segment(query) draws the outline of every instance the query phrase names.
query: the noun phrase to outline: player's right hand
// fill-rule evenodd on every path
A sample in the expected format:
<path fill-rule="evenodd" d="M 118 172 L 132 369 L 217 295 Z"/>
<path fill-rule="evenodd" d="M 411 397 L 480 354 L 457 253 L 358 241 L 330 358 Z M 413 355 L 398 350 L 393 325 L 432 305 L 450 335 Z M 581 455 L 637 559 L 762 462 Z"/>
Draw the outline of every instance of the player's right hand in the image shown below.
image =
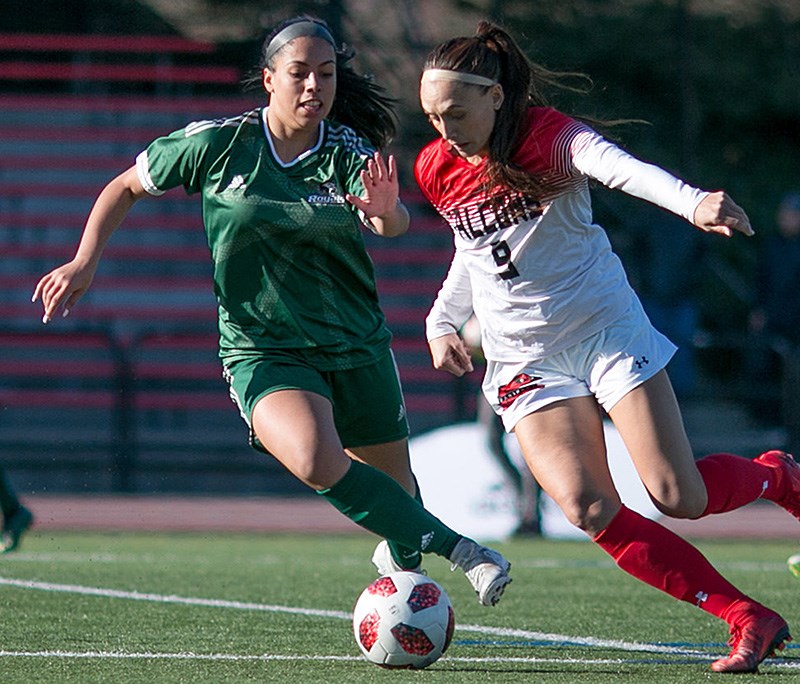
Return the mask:
<path fill-rule="evenodd" d="M 449 372 L 455 376 L 460 377 L 473 370 L 473 366 L 470 353 L 463 341 L 455 332 L 428 341 L 434 368 Z"/>
<path fill-rule="evenodd" d="M 63 308 L 62 317 L 66 317 L 80 298 L 88 289 L 94 277 L 94 268 L 74 260 L 55 269 L 40 279 L 33 293 L 32 299 L 35 303 L 40 297 L 44 310 L 42 322 L 46 324 L 53 318 L 59 308 Z"/>
<path fill-rule="evenodd" d="M 710 192 L 695 208 L 694 221 L 695 226 L 706 232 L 720 234 L 729 238 L 737 231 L 747 236 L 754 236 L 754 231 L 747 215 L 741 207 L 732 200 L 728 194 L 723 191 Z"/>

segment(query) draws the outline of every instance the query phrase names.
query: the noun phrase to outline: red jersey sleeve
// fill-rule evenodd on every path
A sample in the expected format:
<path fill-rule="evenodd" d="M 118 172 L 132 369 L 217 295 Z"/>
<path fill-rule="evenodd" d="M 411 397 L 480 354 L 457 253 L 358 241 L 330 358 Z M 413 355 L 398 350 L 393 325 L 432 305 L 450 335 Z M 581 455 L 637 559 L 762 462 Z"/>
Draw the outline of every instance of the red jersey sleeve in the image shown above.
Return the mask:
<path fill-rule="evenodd" d="M 580 174 L 574 167 L 572 163 L 571 144 L 578 133 L 589 130 L 584 124 L 552 108 L 533 107 L 528 110 L 525 123 L 527 132 L 513 158 L 513 162 L 529 173 L 545 178 L 558 178 L 573 177 Z"/>
<path fill-rule="evenodd" d="M 434 140 L 425 146 L 418 155 L 414 167 L 414 173 L 417 184 L 424 195 L 431 204 L 435 204 L 433 199 L 434 195 L 433 186 L 436 178 L 434 160 L 437 151 L 435 150 L 440 140 Z"/>

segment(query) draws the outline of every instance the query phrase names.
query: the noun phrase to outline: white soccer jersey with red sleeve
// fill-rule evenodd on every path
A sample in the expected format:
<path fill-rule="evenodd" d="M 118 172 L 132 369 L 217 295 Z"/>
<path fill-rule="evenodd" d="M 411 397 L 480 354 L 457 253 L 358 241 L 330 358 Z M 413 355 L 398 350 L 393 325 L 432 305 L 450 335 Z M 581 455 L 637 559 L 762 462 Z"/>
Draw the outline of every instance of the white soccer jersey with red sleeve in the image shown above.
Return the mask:
<path fill-rule="evenodd" d="M 425 322 L 428 340 L 459 330 L 474 309 L 482 330 L 482 342 L 486 358 L 496 361 L 518 361 L 555 354 L 606 327 L 630 308 L 636 297 L 602 227 L 593 223 L 588 178 L 649 201 L 690 220 L 705 193 L 686 184 L 661 169 L 634 158 L 581 123 L 552 109 L 535 107 L 528 110 L 528 134 L 512 162 L 542 179 L 550 190 L 548 196 L 536 198 L 504 190 L 488 195 L 480 189 L 483 165 L 473 165 L 450 150 L 442 138 L 427 145 L 416 159 L 415 173 L 420 189 L 453 230 L 456 251 L 449 273 Z"/>

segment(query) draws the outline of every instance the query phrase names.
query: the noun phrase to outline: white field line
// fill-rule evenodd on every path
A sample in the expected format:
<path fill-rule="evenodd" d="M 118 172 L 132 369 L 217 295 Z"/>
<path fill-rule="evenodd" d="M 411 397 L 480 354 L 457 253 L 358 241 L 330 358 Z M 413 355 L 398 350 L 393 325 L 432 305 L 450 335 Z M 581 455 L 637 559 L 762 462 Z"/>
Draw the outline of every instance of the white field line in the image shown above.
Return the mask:
<path fill-rule="evenodd" d="M 347 620 L 353 619 L 350 612 L 303 608 L 247 602 L 125 591 L 75 585 L 43 582 L 0 577 L 0 585 L 35 590 L 161 603 L 279 613 Z M 512 637 L 568 645 L 577 645 L 626 651 L 668 655 L 701 660 L 709 660 L 715 657 L 707 652 L 672 646 L 573 636 L 518 629 L 458 624 L 457 631 L 502 637 Z M 76 653 L 57 651 L 27 652 L 0 651 L 0 656 L 84 657 L 217 659 L 222 660 L 296 660 L 309 659 L 342 660 L 359 659 L 346 656 L 307 656 L 202 654 L 184 653 L 164 654 L 101 652 Z M 626 662 L 618 659 L 599 659 L 595 660 L 560 658 L 556 659 L 503 657 L 499 658 L 467 658 L 447 657 L 446 660 L 462 662 L 500 662 L 565 663 L 574 662 L 604 664 Z M 800 669 L 799 663 L 776 663 L 792 669 Z"/>
<path fill-rule="evenodd" d="M 51 651 L 0 651 L 0 657 L 31 657 L 77 659 L 110 659 L 133 660 L 142 659 L 173 660 L 226 661 L 251 662 L 258 661 L 320 661 L 343 662 L 360 662 L 365 659 L 360 656 L 314 655 L 284 655 L 266 654 L 256 655 L 234 654 L 198 654 L 190 652 L 162 653 L 149 652 L 133 653 L 114 651 L 97 651 L 75 652 L 55 650 Z M 628 662 L 624 659 L 545 658 L 533 657 L 453 657 L 445 656 L 438 662 L 487 663 L 540 663 L 563 664 L 568 663 L 606 665 L 613 664 L 619 665 Z"/>
<path fill-rule="evenodd" d="M 235 654 L 198 654 L 190 652 L 167 653 L 143 652 L 96 651 L 76 652 L 54 650 L 50 651 L 0 651 L 0 657 L 86 659 L 151 660 L 182 660 L 240 662 L 357 662 L 365 660 L 359 656 L 315 655 L 290 655 L 268 654 L 255 655 Z M 439 662 L 486 664 L 494 663 L 533 664 L 621 665 L 630 664 L 635 661 L 627 659 L 565 658 L 516 657 L 456 657 L 444 656 Z M 800 670 L 800 663 L 780 661 L 769 662 L 770 666 L 786 670 Z"/>
<path fill-rule="evenodd" d="M 164 554 L 120 554 L 112 552 L 93 552 L 89 553 L 73 552 L 27 552 L 22 550 L 3 558 L 3 563 L 50 562 L 69 563 L 83 563 L 89 561 L 93 563 L 114 563 L 135 560 L 142 562 L 159 562 L 164 560 Z M 613 560 L 598 559 L 590 561 L 572 561 L 567 559 L 549 558 L 539 558 L 534 560 L 515 561 L 515 568 L 541 569 L 586 568 L 617 570 Z M 722 561 L 714 565 L 722 571 L 752 572 L 761 574 L 765 572 L 787 573 L 787 565 L 783 562 Z M 259 563 L 273 565 L 280 565 L 281 559 L 277 556 L 266 556 L 260 558 Z"/>
<path fill-rule="evenodd" d="M 66 584 L 60 584 L 0 577 L 0 585 L 36 590 L 151 602 L 279 613 L 348 620 L 352 620 L 352 613 L 347 612 L 284 606 L 247 602 L 134 592 Z M 677 647 L 565 635 L 518 629 L 462 624 L 457 624 L 457 631 L 476 633 L 489 636 L 510 637 L 554 643 L 586 646 L 636 652 L 643 652 L 709 658 L 706 652 Z"/>
<path fill-rule="evenodd" d="M 26 580 L 13 579 L 0 577 L 0 585 L 11 586 L 28 589 L 84 595 L 162 603 L 225 608 L 256 611 L 293 614 L 309 616 L 352 620 L 352 614 L 346 612 L 292 607 L 235 601 L 186 597 L 105 589 L 78 585 L 58 584 Z"/>

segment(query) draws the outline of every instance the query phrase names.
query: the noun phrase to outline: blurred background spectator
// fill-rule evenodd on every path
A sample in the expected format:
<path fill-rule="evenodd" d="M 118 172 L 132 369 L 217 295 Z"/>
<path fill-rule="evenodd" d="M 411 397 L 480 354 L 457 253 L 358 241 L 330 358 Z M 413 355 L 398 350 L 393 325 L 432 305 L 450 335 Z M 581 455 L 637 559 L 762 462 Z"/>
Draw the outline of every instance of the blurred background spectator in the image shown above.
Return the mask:
<path fill-rule="evenodd" d="M 0 465 L 0 507 L 3 523 L 0 533 L 0 553 L 7 553 L 13 551 L 18 547 L 21 537 L 33 523 L 33 515 L 29 509 L 21 504 L 14 489 L 7 477 L 4 469 Z"/>
<path fill-rule="evenodd" d="M 516 460 L 507 447 L 507 440 L 516 440 L 515 435 L 506 433 L 501 417 L 495 412 L 480 388 L 476 401 L 476 419 L 483 431 L 486 446 L 489 452 L 506 474 L 516 490 L 519 525 L 514 534 L 522 536 L 538 536 L 542 534 L 541 519 L 541 488 L 522 459 L 519 449 L 515 450 Z M 461 332 L 463 339 L 470 351 L 475 369 L 471 375 L 482 377 L 483 371 L 479 368 L 485 361 L 481 344 L 480 326 L 474 314 L 464 326 Z"/>
<path fill-rule="evenodd" d="M 695 388 L 696 378 L 694 339 L 699 323 L 699 301 L 701 281 L 704 273 L 704 249 L 702 233 L 678 217 L 652 205 L 640 203 L 640 207 L 630 219 L 631 229 L 634 233 L 633 246 L 638 258 L 638 273 L 634 285 L 653 324 L 679 347 L 669 364 L 668 372 L 677 396 L 683 398 L 691 396 Z"/>
<path fill-rule="evenodd" d="M 784 194 L 775 214 L 775 230 L 767 234 L 763 241 L 756 277 L 757 305 L 750 313 L 749 327 L 754 339 L 754 348 L 751 371 L 754 375 L 767 375 L 773 379 L 780 371 L 779 357 L 796 352 L 800 339 L 800 191 Z"/>

